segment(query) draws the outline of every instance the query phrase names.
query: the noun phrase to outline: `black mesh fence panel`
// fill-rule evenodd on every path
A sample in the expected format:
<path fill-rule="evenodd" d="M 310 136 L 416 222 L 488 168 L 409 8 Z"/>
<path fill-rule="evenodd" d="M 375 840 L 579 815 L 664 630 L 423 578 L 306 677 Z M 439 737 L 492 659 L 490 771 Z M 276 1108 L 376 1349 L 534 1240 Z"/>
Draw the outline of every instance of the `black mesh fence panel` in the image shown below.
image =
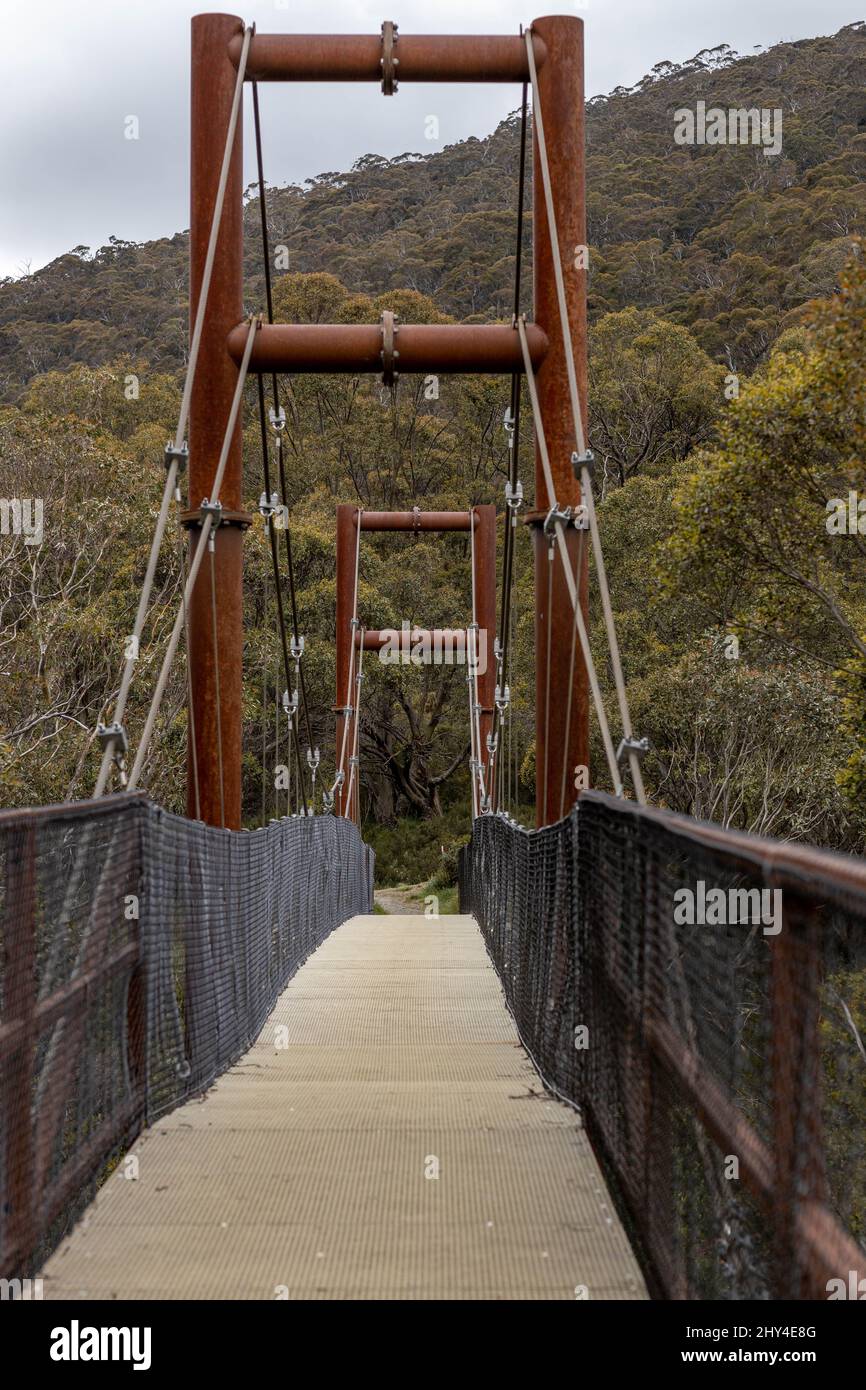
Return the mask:
<path fill-rule="evenodd" d="M 460 865 L 461 907 L 478 917 L 522 1038 L 548 1085 L 578 1107 L 652 1290 L 667 1297 L 717 1299 L 826 1297 L 866 1264 L 866 870 L 859 860 L 757 839 L 589 793 L 566 820 L 540 831 L 525 831 L 497 817 L 478 820 Z"/>
<path fill-rule="evenodd" d="M 253 1044 L 287 979 L 332 930 L 351 915 L 371 910 L 373 859 L 353 823 L 331 817 L 286 819 L 259 830 L 233 834 L 165 813 L 137 794 L 66 807 L 0 814 L 0 1272 L 8 1278 L 30 1273 L 58 1241 L 140 1128 L 205 1089 Z"/>

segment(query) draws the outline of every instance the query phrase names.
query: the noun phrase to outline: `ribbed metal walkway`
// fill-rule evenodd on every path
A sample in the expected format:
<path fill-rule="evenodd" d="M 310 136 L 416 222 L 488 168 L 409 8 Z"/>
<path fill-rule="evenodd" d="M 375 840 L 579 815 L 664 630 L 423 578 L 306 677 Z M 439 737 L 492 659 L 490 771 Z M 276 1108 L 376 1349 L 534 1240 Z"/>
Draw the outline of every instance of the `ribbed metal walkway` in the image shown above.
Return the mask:
<path fill-rule="evenodd" d="M 61 1245 L 44 1270 L 46 1298 L 436 1299 L 645 1298 L 644 1284 L 576 1115 L 545 1093 L 518 1039 L 477 927 L 470 917 L 362 916 L 339 928 L 292 979 L 255 1046 L 204 1098 L 180 1108 L 137 1141 L 138 1180 L 114 1173 L 73 1235 Z"/>

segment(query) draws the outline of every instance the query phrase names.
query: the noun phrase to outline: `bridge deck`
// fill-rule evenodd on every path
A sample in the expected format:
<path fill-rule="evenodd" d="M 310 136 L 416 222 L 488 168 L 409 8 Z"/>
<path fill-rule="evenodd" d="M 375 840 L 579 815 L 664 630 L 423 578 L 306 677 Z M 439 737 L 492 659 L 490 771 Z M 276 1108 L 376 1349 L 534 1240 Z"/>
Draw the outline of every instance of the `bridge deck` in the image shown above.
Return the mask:
<path fill-rule="evenodd" d="M 576 1115 L 547 1095 L 520 1044 L 477 927 L 470 917 L 361 916 L 338 928 L 288 985 L 254 1048 L 202 1098 L 179 1109 L 138 1140 L 139 1179 L 131 1181 L 116 1172 L 44 1270 L 46 1298 L 477 1298 L 574 1298 L 579 1285 L 593 1298 L 643 1299 L 646 1289 Z"/>

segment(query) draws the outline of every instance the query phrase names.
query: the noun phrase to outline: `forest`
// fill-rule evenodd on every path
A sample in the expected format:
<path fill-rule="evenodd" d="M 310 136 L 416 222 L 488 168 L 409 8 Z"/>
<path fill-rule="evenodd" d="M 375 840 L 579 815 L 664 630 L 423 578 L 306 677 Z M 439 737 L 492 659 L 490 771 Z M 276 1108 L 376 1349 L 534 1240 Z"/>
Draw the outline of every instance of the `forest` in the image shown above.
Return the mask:
<path fill-rule="evenodd" d="M 866 26 L 741 56 L 722 45 L 679 66 L 663 62 L 633 88 L 593 98 L 587 108 L 591 443 L 598 462 L 599 515 L 635 726 L 651 742 L 644 769 L 652 802 L 731 826 L 862 853 L 866 823 L 866 532 L 833 502 L 866 493 L 866 262 Z M 42 269 L 0 282 L 0 444 L 4 497 L 44 498 L 44 543 L 0 536 L 0 796 L 8 807 L 90 795 L 99 759 L 92 730 L 110 712 L 163 482 L 162 448 L 176 425 L 187 343 L 187 235 L 183 231 L 154 242 L 74 248 Z M 290 322 L 371 322 L 391 308 L 406 322 L 509 321 L 515 262 L 519 113 L 492 132 L 433 153 L 361 158 L 350 171 L 266 191 L 272 244 L 286 249 L 289 268 L 275 278 L 275 317 Z M 505 504 L 507 380 L 444 378 L 432 400 L 422 379 L 403 377 L 394 392 L 367 378 L 300 376 L 287 383 L 288 495 L 314 739 L 322 746 L 322 781 L 333 775 L 334 506 L 340 501 L 377 509 Z M 398 882 L 429 875 L 469 828 L 465 691 L 458 667 L 370 666 L 360 727 L 364 830 Z M 259 515 L 246 539 L 245 818 L 250 826 L 282 810 L 272 774 L 287 736 L 278 712 L 283 680 L 263 523 Z M 364 542 L 360 616 L 377 629 L 413 621 L 452 627 L 470 608 L 466 542 L 387 536 Z M 531 557 L 526 528 L 518 528 L 515 614 L 515 673 L 509 742 L 509 809 L 529 823 L 534 785 Z M 776 159 L 755 148 L 676 145 L 674 111 L 705 98 L 717 105 L 782 108 L 785 140 Z M 165 549 L 127 721 L 136 739 L 180 593 L 180 536 Z M 145 784 L 169 808 L 183 805 L 186 728 L 186 672 L 176 666 Z M 260 310 L 265 293 L 255 188 L 246 200 L 246 306 Z M 254 511 L 264 483 L 253 387 L 244 424 L 246 503 Z M 519 471 L 530 504 L 534 469 L 530 410 L 524 402 Z M 600 614 L 592 609 L 593 644 L 606 689 L 611 688 Z M 530 313 L 531 189 L 522 283 Z M 593 784 L 605 787 L 604 756 L 594 747 Z"/>

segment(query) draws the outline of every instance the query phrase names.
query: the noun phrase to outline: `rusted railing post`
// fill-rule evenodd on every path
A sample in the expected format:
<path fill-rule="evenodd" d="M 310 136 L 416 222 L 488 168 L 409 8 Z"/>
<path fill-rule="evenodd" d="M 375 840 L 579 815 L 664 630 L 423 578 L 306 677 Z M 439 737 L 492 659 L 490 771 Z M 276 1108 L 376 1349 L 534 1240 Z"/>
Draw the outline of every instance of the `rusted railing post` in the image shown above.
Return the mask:
<path fill-rule="evenodd" d="M 6 1278 L 18 1271 L 29 1277 L 27 1263 L 36 1246 L 38 1228 L 34 1141 L 36 1118 L 32 1112 L 33 1076 L 36 1042 L 35 1012 L 37 999 L 36 936 L 36 824 L 32 823 L 9 832 L 6 855 L 5 914 L 3 933 L 6 957 L 5 1010 L 14 1033 L 4 1052 L 2 1071 L 2 1110 L 8 1207 L 6 1217 L 6 1238 L 0 1270 Z"/>

